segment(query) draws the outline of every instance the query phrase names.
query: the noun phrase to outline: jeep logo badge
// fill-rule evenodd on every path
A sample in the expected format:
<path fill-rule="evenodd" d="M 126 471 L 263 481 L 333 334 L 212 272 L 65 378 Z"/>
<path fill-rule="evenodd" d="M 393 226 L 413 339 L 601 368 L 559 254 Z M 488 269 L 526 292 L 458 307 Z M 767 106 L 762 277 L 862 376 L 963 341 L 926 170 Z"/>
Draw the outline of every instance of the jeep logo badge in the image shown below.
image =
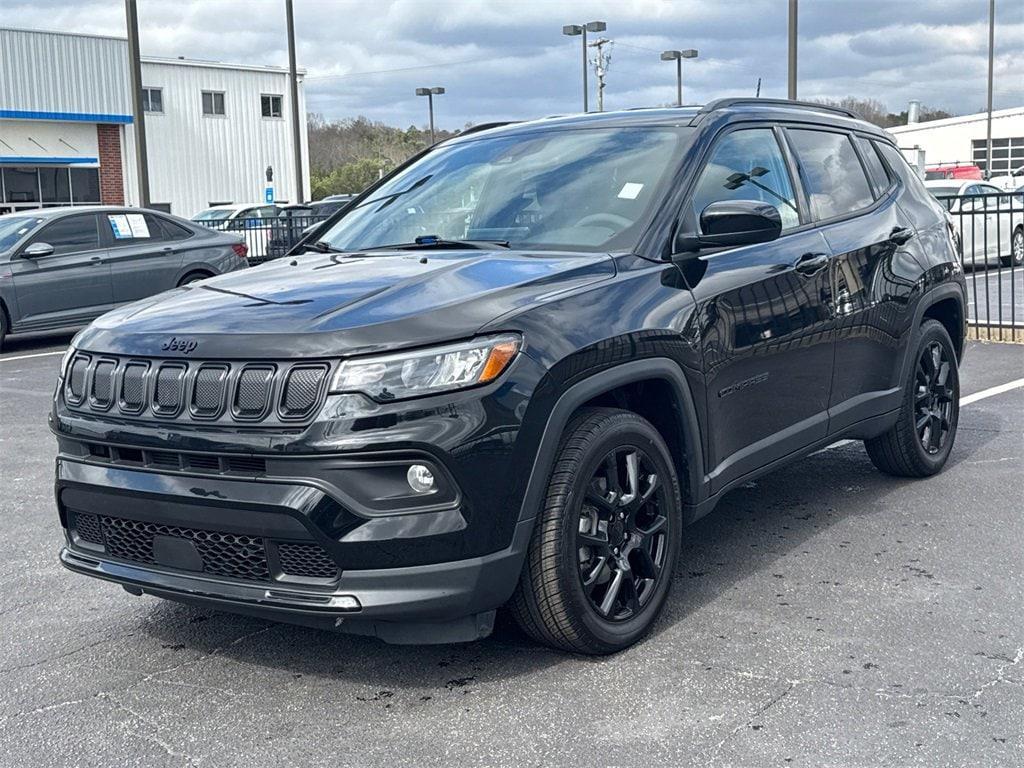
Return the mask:
<path fill-rule="evenodd" d="M 165 351 L 180 352 L 187 355 L 191 353 L 197 346 L 198 342 L 192 339 L 180 339 L 173 337 L 161 345 L 161 349 Z"/>

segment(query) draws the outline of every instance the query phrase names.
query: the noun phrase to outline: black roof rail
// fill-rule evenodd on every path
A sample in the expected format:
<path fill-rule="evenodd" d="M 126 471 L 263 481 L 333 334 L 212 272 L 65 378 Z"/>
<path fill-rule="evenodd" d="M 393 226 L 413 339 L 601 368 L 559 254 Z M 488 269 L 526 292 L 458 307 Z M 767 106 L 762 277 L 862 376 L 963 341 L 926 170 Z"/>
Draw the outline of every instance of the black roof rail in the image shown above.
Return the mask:
<path fill-rule="evenodd" d="M 782 99 L 744 97 L 732 97 L 714 100 L 703 106 L 696 118 L 700 118 L 711 112 L 739 105 L 759 105 L 812 110 L 830 112 L 855 119 L 862 120 L 861 116 L 855 112 L 846 108 L 811 102 Z"/>

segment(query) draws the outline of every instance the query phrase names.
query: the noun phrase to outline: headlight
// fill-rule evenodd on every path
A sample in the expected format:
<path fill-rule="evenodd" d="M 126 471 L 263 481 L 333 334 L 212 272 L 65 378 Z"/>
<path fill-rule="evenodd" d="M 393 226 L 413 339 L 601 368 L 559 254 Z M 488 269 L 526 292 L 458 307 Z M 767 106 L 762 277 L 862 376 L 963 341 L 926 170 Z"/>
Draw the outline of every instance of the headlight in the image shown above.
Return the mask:
<path fill-rule="evenodd" d="M 460 343 L 387 355 L 358 358 L 344 361 L 332 379 L 331 392 L 362 392 L 379 401 L 390 401 L 461 389 L 493 381 L 505 370 L 520 348 L 521 340 L 517 335 L 505 334 Z"/>

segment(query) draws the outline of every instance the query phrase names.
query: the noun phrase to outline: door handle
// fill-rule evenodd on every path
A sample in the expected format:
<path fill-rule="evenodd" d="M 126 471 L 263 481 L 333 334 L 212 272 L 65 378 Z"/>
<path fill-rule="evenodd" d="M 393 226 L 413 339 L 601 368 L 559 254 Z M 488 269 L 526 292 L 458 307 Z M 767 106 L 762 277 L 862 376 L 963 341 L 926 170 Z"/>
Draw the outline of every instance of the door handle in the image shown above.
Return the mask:
<path fill-rule="evenodd" d="M 827 253 L 804 253 L 794 264 L 794 269 L 802 274 L 808 275 L 813 274 L 827 265 L 829 257 Z"/>
<path fill-rule="evenodd" d="M 102 257 L 98 256 L 93 256 L 90 260 L 92 264 L 92 265 L 97 266 L 103 263 Z"/>
<path fill-rule="evenodd" d="M 904 228 L 896 227 L 891 231 L 889 239 L 890 242 L 897 245 L 901 245 L 905 244 L 914 237 L 915 233 L 914 231 L 908 228 Z"/>

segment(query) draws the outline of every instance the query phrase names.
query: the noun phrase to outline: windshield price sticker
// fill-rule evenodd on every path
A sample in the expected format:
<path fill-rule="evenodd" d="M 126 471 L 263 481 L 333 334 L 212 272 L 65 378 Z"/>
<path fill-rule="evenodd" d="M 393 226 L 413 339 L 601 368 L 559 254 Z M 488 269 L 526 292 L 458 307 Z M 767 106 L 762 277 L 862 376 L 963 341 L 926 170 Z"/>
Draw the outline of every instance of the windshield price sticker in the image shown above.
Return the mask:
<path fill-rule="evenodd" d="M 645 185 L 641 183 L 627 182 L 623 186 L 618 194 L 618 198 L 623 199 L 636 200 Z"/>

